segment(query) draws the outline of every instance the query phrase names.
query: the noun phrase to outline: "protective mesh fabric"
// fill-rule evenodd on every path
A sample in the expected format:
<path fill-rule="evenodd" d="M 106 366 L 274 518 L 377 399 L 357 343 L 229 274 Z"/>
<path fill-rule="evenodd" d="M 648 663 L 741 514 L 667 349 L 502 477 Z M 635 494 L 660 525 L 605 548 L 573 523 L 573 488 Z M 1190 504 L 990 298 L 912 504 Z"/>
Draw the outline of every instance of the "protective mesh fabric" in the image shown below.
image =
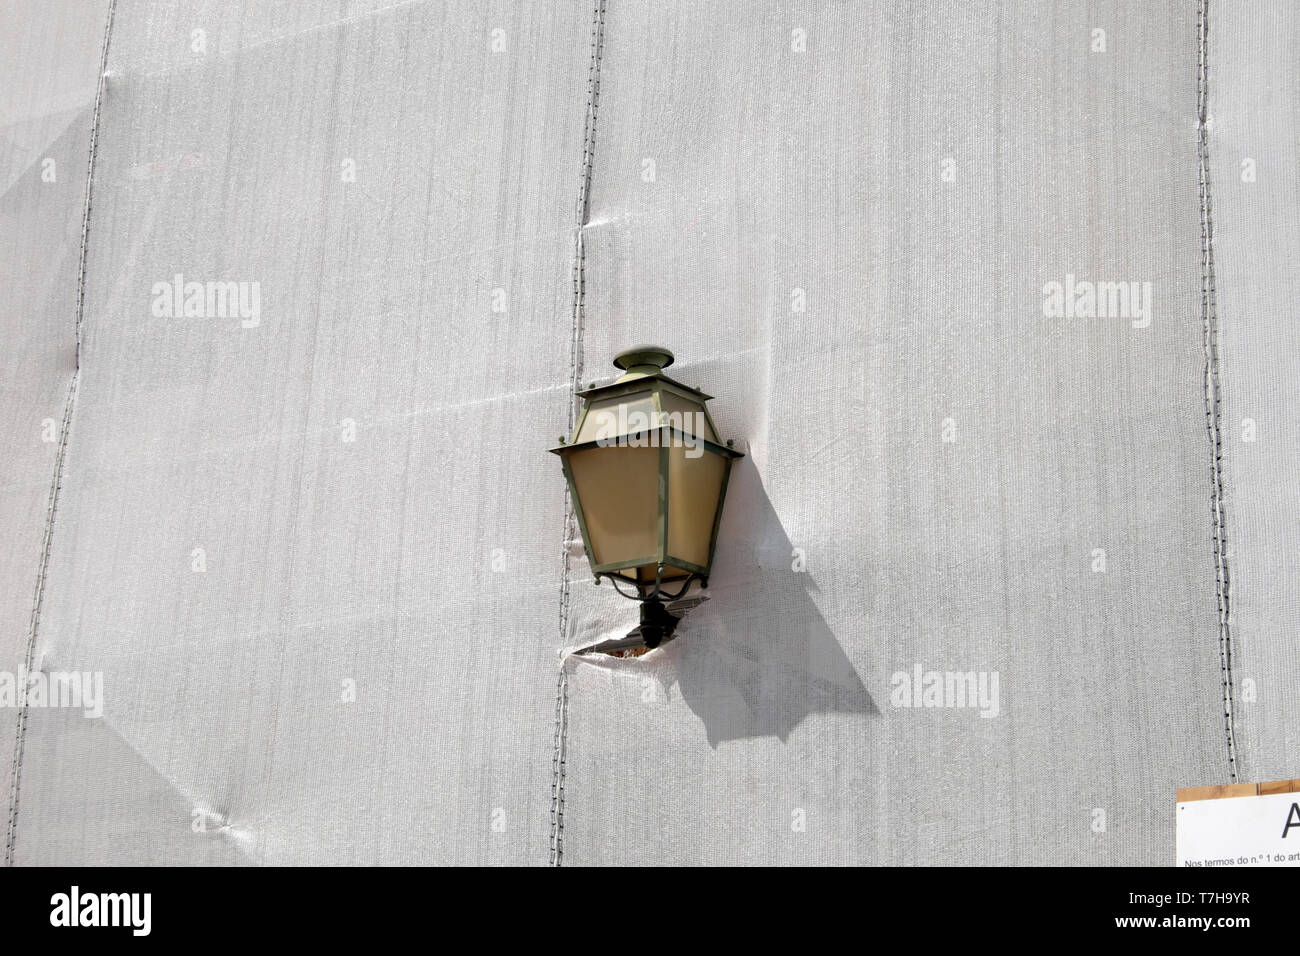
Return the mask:
<path fill-rule="evenodd" d="M 16 675 L 23 673 L 33 610 L 33 598 L 49 523 L 50 493 L 76 352 L 74 331 L 90 126 L 107 4 L 61 0 L 46 4 L 6 5 L 6 27 L 0 31 L 0 287 L 4 298 L 0 310 L 0 510 L 0 673 Z M 0 705 L 0 782 L 7 810 L 0 827 L 7 835 L 18 708 Z"/>
<path fill-rule="evenodd" d="M 668 660 L 573 665 L 564 842 L 566 862 L 1165 863 L 1172 857 L 1174 788 L 1226 773 L 1209 526 L 1195 143 L 1196 10 L 1182 4 L 1133 10 L 1106 4 L 1075 11 L 1033 3 L 904 11 L 891 4 L 713 5 L 612 5 L 606 20 L 584 354 L 603 355 L 644 323 L 694 361 L 678 374 L 722 396 L 723 431 L 751 444 L 724 521 L 713 601 L 690 615 Z M 1144 329 L 1122 319 L 1045 319 L 1043 286 L 1066 276 L 1152 282 L 1155 319 Z M 1002 712 L 892 707 L 891 675 L 922 670 L 999 672 Z M 575 644 L 628 612 L 575 591 Z M 1090 28 L 1111 27 L 1107 54 L 1090 53 Z M 792 29 L 806 31 L 806 53 L 791 50 Z M 1107 811 L 1107 831 L 1093 832 L 1093 808 Z M 1105 550 L 1105 572 L 1094 572 L 1094 549 Z"/>
<path fill-rule="evenodd" d="M 1198 5 L 764 2 L 178 2 L 117 1 L 99 121 L 80 363 L 48 563 L 42 557 L 56 456 L 40 422 L 61 421 L 78 352 L 74 332 L 88 145 L 106 4 L 15 4 L 0 38 L 0 92 L 1 266 L 11 353 L 0 354 L 3 447 L 0 669 L 20 670 L 38 575 L 47 572 L 35 657 L 41 669 L 103 672 L 104 717 L 32 708 L 25 730 L 16 863 L 1171 863 L 1176 787 L 1296 776 L 1293 522 L 1278 507 L 1293 486 L 1295 226 L 1296 15 L 1279 1 L 1248 22 L 1212 3 L 1209 72 L 1223 481 L 1231 573 L 1235 764 L 1227 744 L 1206 386 L 1197 106 L 1204 79 Z M 562 651 L 626 633 L 636 608 L 592 582 L 550 444 L 569 422 L 573 385 L 608 379 L 613 354 L 640 340 L 667 344 L 679 358 L 668 374 L 709 391 L 720 433 L 747 454 L 733 474 L 708 602 L 685 617 L 677 641 L 640 659 L 568 658 L 558 755 L 555 720 Z M 1151 319 L 1045 317 L 1045 286 L 1068 280 L 1150 283 Z M 915 670 L 998 673 L 998 710 L 897 706 L 895 675 Z M 257 285 L 258 315 L 159 315 L 175 278 Z M 0 777 L 9 785 L 16 712 L 0 707 Z M 40 181 L 42 157 L 58 158 L 58 188 Z M 1258 181 L 1240 182 L 1244 157 L 1257 160 Z"/>
<path fill-rule="evenodd" d="M 175 13 L 124 2 L 118 6 L 96 168 L 85 344 L 39 651 L 46 668 L 103 671 L 108 702 L 101 722 L 33 711 L 24 772 L 18 862 L 526 862 L 546 859 L 564 491 L 542 446 L 569 408 L 573 222 L 588 66 L 590 12 L 573 7 L 410 4 L 249 44 L 229 27 L 192 63 L 167 62 L 160 30 L 182 44 L 215 13 L 211 5 Z M 156 316 L 154 286 L 174 277 L 259 282 L 260 319 Z M 508 52 L 493 53 L 491 30 L 503 29 Z"/>
<path fill-rule="evenodd" d="M 1294 633 L 1300 610 L 1300 524 L 1296 507 L 1300 476 L 1295 457 L 1300 437 L 1300 330 L 1294 318 L 1300 283 L 1294 264 L 1300 257 L 1300 177 L 1295 162 L 1300 140 L 1300 65 L 1294 53 L 1300 38 L 1300 13 L 1291 4 L 1269 3 L 1246 15 L 1223 3 L 1212 6 L 1210 59 L 1214 250 L 1222 389 L 1222 447 L 1226 485 L 1233 685 L 1237 759 L 1248 780 L 1289 779 L 1300 770 L 1300 647 Z"/>

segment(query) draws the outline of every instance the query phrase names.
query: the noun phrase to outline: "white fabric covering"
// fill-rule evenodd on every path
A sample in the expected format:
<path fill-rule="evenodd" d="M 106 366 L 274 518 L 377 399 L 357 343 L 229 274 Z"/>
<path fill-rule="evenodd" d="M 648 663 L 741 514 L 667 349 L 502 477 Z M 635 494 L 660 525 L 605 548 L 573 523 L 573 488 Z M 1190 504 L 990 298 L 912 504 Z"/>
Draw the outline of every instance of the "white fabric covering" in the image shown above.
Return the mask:
<path fill-rule="evenodd" d="M 1279 0 L 1248 21 L 1214 3 L 1208 72 L 1236 735 L 1232 765 L 1225 725 L 1206 396 L 1197 120 L 1200 39 L 1197 4 L 725 1 L 249 3 L 117 1 L 98 125 L 80 362 L 55 515 L 48 515 L 57 444 L 41 441 L 41 419 L 62 419 L 78 352 L 74 333 L 87 156 L 107 3 L 11 3 L 0 36 L 0 71 L 24 84 L 0 101 L 0 273 L 8 349 L 1 358 L 0 670 L 22 669 L 37 579 L 46 574 L 33 658 L 42 669 L 104 673 L 104 717 L 33 707 L 25 728 L 14 863 L 1172 863 L 1175 788 L 1300 775 L 1295 604 L 1296 258 L 1297 13 Z M 677 641 L 640 659 L 567 658 L 562 764 L 554 758 L 561 653 L 629 630 L 637 609 L 591 581 L 556 459 L 543 451 L 568 425 L 574 385 L 607 380 L 616 351 L 644 340 L 674 350 L 673 376 L 709 391 L 720 432 L 748 454 L 733 475 L 708 603 L 686 616 Z M 1150 320 L 1044 317 L 1045 284 L 1076 280 L 1150 283 Z M 998 673 L 999 708 L 901 708 L 891 698 L 892 674 L 922 670 Z M 258 316 L 157 316 L 157 286 L 183 281 L 257 283 Z M 0 771 L 10 802 L 16 711 L 0 707 Z M 39 180 L 43 156 L 58 157 L 58 189 Z M 1242 157 L 1257 159 L 1258 181 L 1240 183 Z M 1258 421 L 1259 441 L 1240 442 L 1244 417 Z"/>

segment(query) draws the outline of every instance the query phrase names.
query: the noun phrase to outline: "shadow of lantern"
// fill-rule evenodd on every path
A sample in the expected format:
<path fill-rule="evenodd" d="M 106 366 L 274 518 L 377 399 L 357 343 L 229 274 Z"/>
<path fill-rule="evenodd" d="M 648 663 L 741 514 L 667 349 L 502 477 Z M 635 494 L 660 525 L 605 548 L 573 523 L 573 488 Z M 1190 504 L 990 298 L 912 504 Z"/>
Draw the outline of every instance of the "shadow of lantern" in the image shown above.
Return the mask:
<path fill-rule="evenodd" d="M 678 686 L 684 701 L 702 721 L 711 747 L 723 741 L 771 736 L 784 740 L 808 715 L 825 713 L 878 714 L 879 710 L 811 597 L 816 588 L 809 574 L 792 571 L 792 546 L 749 458 L 734 467 L 718 556 L 709 590 L 710 601 L 686 614 L 679 632 L 681 639 L 663 649 L 661 676 Z"/>

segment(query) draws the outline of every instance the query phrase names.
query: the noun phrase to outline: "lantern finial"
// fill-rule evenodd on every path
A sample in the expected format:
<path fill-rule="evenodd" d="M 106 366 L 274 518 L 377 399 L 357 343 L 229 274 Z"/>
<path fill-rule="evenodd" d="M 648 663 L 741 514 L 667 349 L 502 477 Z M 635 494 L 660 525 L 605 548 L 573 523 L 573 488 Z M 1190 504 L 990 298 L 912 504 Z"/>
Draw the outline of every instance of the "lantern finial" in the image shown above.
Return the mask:
<path fill-rule="evenodd" d="M 674 358 L 672 352 L 665 348 L 649 345 L 639 345 L 622 351 L 614 358 L 613 363 L 616 367 L 630 374 L 640 374 L 645 375 L 654 374 L 673 364 Z"/>

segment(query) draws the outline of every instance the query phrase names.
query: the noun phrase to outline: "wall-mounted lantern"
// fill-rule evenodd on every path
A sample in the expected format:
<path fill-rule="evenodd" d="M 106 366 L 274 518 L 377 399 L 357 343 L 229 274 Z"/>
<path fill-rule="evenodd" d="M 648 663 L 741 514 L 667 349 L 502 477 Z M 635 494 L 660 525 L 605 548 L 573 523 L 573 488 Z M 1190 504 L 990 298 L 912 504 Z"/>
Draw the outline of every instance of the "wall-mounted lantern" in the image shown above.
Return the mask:
<path fill-rule="evenodd" d="M 625 373 L 613 382 L 577 393 L 586 401 L 572 436 L 549 450 L 561 457 L 588 559 L 597 582 L 606 577 L 623 596 L 642 602 L 639 638 L 650 648 L 670 638 L 678 620 L 662 603 L 680 598 L 697 578 L 707 586 L 731 465 L 743 454 L 720 442 L 706 403 L 712 396 L 667 377 L 662 371 L 675 361 L 670 350 L 644 345 L 620 353 L 613 363 Z"/>

